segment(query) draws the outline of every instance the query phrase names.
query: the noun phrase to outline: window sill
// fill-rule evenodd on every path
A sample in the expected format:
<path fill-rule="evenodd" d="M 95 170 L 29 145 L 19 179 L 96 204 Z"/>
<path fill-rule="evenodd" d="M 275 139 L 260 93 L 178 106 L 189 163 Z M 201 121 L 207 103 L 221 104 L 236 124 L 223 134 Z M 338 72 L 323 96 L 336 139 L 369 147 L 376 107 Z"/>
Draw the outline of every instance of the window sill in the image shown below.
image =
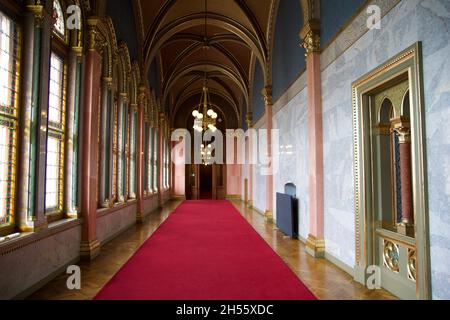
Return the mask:
<path fill-rule="evenodd" d="M 130 199 L 126 202 L 116 204 L 111 208 L 106 208 L 98 209 L 97 212 L 97 217 L 100 218 L 105 216 L 116 212 L 124 209 L 137 203 L 137 200 L 135 199 Z"/>
<path fill-rule="evenodd" d="M 0 256 L 6 255 L 22 248 L 26 246 L 37 242 L 41 240 L 81 225 L 83 219 L 75 218 L 70 218 L 57 221 L 49 224 L 47 228 L 42 230 L 38 232 L 27 232 L 21 233 L 19 237 L 3 243 L 0 243 Z"/>

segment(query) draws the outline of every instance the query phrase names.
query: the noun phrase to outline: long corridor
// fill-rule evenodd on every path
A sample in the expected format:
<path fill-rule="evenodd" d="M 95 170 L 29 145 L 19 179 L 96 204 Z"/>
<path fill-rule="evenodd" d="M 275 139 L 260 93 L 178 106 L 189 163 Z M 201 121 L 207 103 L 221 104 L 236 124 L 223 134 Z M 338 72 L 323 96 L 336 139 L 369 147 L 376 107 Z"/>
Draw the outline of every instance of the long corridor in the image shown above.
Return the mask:
<path fill-rule="evenodd" d="M 281 271 L 293 285 L 293 291 L 299 290 L 305 294 L 304 298 L 312 298 L 308 293 L 308 288 L 317 299 L 345 299 L 349 300 L 370 299 L 395 299 L 391 295 L 383 290 L 371 291 L 354 282 L 350 276 L 326 260 L 317 260 L 306 254 L 304 245 L 300 241 L 287 238 L 272 224 L 267 224 L 263 216 L 254 210 L 246 208 L 239 200 L 230 202 L 237 211 L 233 212 L 230 204 L 221 201 L 221 206 L 226 207 L 231 225 L 237 224 L 249 240 L 263 251 L 261 261 L 271 260 Z M 67 274 L 62 274 L 29 298 L 33 300 L 83 300 L 116 298 L 127 299 L 126 294 L 133 294 L 125 289 L 127 285 L 137 288 L 136 284 L 128 283 L 121 287 L 117 282 L 123 278 L 129 265 L 141 250 L 158 250 L 157 235 L 164 236 L 171 224 L 178 224 L 176 216 L 182 216 L 184 212 L 178 212 L 183 205 L 178 201 L 171 201 L 163 209 L 153 212 L 143 225 L 133 227 L 103 247 L 101 256 L 91 262 L 81 262 L 82 278 L 82 288 L 78 291 L 69 291 L 66 286 Z M 172 286 L 175 282 L 171 282 L 164 294 L 164 286 L 154 292 L 158 297 L 128 296 L 128 298 L 140 298 L 195 299 L 191 292 L 186 292 L 186 296 L 175 295 L 182 293 Z M 193 234 L 194 229 L 200 230 L 200 226 L 192 226 L 184 231 L 185 236 L 179 238 L 179 251 L 175 251 L 171 259 L 174 263 L 189 241 L 186 237 Z M 152 276 L 150 271 L 145 265 L 140 273 L 142 282 L 152 287 L 152 279 L 158 279 L 160 285 L 165 283 L 160 281 L 165 275 L 157 272 Z M 272 277 L 264 284 L 277 290 L 265 298 L 276 299 L 276 293 L 283 294 L 282 286 L 278 286 L 279 274 L 276 279 Z M 262 293 L 247 286 L 246 298 L 263 299 Z M 224 291 L 218 290 L 215 297 L 208 292 L 206 297 L 202 297 L 201 293 L 196 297 L 201 298 L 228 298 L 223 295 Z M 207 208 L 211 209 L 198 214 L 217 215 L 217 209 L 210 204 Z M 231 263 L 223 260 L 225 252 L 217 251 L 216 263 Z M 230 271 L 237 276 L 247 269 L 246 264 L 239 264 L 240 270 Z M 190 260 L 190 264 L 194 262 L 201 266 L 211 266 L 211 262 Z M 269 270 L 262 265 L 256 277 L 264 276 Z M 170 273 L 181 267 L 175 263 L 164 272 Z M 187 270 L 183 271 L 186 280 L 191 271 L 200 273 L 206 270 Z M 215 238 L 214 229 L 203 233 L 211 235 L 210 240 Z M 228 247 L 236 255 L 242 248 Z M 229 239 L 234 238 L 238 233 L 229 234 Z M 285 262 L 291 271 L 282 268 Z M 249 223 L 239 219 L 237 212 Z M 200 249 L 196 254 L 207 254 Z M 303 282 L 295 281 L 295 275 Z M 285 295 L 277 298 L 290 298 Z M 255 279 L 254 275 L 246 280 Z M 307 289 L 303 288 L 302 282 L 306 285 Z M 191 213 L 189 220 L 193 222 Z M 265 240 L 269 247 L 261 240 Z M 291 299 L 297 298 L 294 294 Z M 253 233 L 252 227 L 257 233 Z"/>

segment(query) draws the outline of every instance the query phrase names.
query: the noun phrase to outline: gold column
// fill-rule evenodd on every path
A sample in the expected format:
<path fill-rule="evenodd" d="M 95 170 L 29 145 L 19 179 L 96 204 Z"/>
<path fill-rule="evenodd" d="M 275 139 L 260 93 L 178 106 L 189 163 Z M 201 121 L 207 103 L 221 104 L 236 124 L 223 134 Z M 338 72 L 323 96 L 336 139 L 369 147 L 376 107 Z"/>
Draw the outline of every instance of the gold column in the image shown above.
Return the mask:
<path fill-rule="evenodd" d="M 249 144 L 248 142 L 249 150 L 248 148 L 249 155 L 248 157 L 249 161 L 248 166 L 248 196 L 247 207 L 252 210 L 253 206 L 253 165 L 252 160 L 254 156 L 252 152 L 253 147 L 253 143 L 254 143 L 252 134 L 250 134 L 248 138 Z M 253 129 L 253 113 L 251 112 L 247 112 L 246 119 L 247 126 L 249 131 Z"/>
<path fill-rule="evenodd" d="M 43 13 L 43 6 L 39 5 L 38 6 L 28 5 L 24 14 L 23 36 L 22 55 L 22 61 L 21 74 L 22 78 L 21 95 L 21 110 L 19 138 L 20 138 L 19 167 L 20 176 L 18 176 L 17 185 L 20 190 L 18 193 L 17 226 L 21 232 L 31 232 L 35 231 L 35 224 L 32 216 L 29 215 L 29 202 L 35 200 L 29 199 L 30 191 L 30 173 L 32 169 L 30 166 L 31 154 L 30 155 L 31 141 L 31 126 L 33 103 L 33 71 L 35 51 L 35 30 L 42 27 Z"/>
<path fill-rule="evenodd" d="M 399 137 L 400 151 L 400 167 L 401 189 L 402 211 L 402 220 L 400 224 L 398 224 L 397 229 L 399 233 L 409 236 L 414 237 L 414 213 L 413 204 L 412 181 L 411 151 L 411 130 L 408 124 L 401 124 L 394 129 L 397 133 Z"/>
<path fill-rule="evenodd" d="M 273 154 L 272 145 L 272 140 L 273 118 L 273 108 L 272 87 L 268 86 L 263 89 L 262 94 L 264 99 L 266 112 L 265 114 L 266 118 L 267 142 L 267 146 L 266 155 L 270 162 L 266 178 L 266 203 L 265 218 L 267 222 L 272 223 L 273 221 L 273 165 L 272 152 Z"/>
<path fill-rule="evenodd" d="M 310 230 L 307 242 L 307 252 L 314 257 L 322 259 L 325 255 L 324 224 L 324 178 L 323 155 L 323 131 L 321 79 L 321 61 L 320 24 L 320 20 L 312 19 L 303 28 L 300 33 L 300 37 L 302 41 L 302 46 L 306 51 L 307 79 L 308 105 L 308 113 L 309 127 L 308 131 L 309 139 L 309 190 L 310 212 Z"/>

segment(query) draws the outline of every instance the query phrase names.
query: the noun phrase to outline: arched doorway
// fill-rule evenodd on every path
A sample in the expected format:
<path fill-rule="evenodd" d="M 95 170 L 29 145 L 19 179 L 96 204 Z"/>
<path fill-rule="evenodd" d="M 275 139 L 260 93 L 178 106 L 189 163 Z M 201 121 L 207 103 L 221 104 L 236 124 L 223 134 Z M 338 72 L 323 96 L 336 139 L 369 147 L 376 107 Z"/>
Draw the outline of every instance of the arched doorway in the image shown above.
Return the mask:
<path fill-rule="evenodd" d="M 200 182 L 200 194 L 199 198 L 202 200 L 209 200 L 213 199 L 213 166 L 209 165 L 200 165 L 200 178 L 199 176 Z"/>

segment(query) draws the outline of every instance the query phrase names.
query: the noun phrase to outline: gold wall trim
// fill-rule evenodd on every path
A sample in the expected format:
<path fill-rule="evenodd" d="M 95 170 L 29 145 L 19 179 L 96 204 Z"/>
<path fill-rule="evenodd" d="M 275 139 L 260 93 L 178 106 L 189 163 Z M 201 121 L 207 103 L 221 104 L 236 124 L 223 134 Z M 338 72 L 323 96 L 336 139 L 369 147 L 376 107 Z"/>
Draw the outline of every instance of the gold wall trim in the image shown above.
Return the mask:
<path fill-rule="evenodd" d="M 352 84 L 353 98 L 354 165 L 355 211 L 356 257 L 355 280 L 364 284 L 366 268 L 373 263 L 373 242 L 372 237 L 374 228 L 372 215 L 371 166 L 367 159 L 371 158 L 369 116 L 367 111 L 369 103 L 369 95 L 376 94 L 379 88 L 395 79 L 407 74 L 409 78 L 411 102 L 412 156 L 414 207 L 416 226 L 416 233 L 417 263 L 419 272 L 417 280 L 417 299 L 431 299 L 431 286 L 429 244 L 428 203 L 425 134 L 425 117 L 423 95 L 421 43 L 417 42 L 413 45 L 365 75 Z"/>

